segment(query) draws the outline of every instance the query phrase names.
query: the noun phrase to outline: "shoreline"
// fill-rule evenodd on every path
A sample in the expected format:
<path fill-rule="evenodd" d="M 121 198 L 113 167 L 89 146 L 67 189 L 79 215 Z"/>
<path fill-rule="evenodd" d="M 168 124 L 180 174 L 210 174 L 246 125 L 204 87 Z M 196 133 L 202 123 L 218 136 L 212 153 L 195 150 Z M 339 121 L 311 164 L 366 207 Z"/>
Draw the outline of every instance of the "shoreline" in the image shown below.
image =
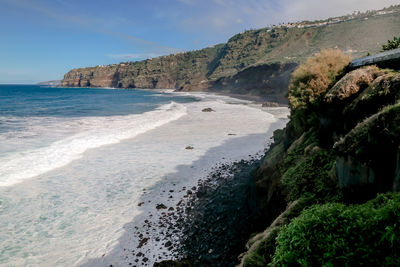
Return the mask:
<path fill-rule="evenodd" d="M 180 91 L 177 89 L 160 89 L 156 88 L 152 89 L 144 88 L 126 88 L 104 87 L 76 87 L 54 86 L 50 87 L 63 88 L 72 88 L 76 89 L 81 88 L 91 89 L 120 90 L 137 90 L 141 91 L 152 92 L 172 94 L 186 94 L 196 96 L 196 94 L 203 94 L 228 97 L 234 99 L 245 101 L 249 101 L 255 104 L 271 103 L 276 104 L 272 107 L 288 107 L 288 103 L 281 103 L 272 101 L 272 102 L 268 100 L 265 96 L 252 95 L 246 94 L 238 94 L 222 92 L 206 91 Z"/>
<path fill-rule="evenodd" d="M 190 189 L 194 193 L 200 179 L 204 180 L 218 163 L 226 165 L 243 159 L 249 160 L 264 148 L 273 130 L 285 119 L 286 108 L 265 109 L 251 102 L 207 93 L 191 94 L 193 102 L 182 103 L 185 107 L 186 115 L 176 120 L 148 131 L 133 138 L 122 140 L 114 144 L 99 146 L 94 149 L 88 149 L 78 160 L 12 186 L 0 189 L 11 198 L 6 207 L 16 202 L 14 207 L 3 213 L 4 222 L 15 225 L 21 221 L 33 220 L 36 224 L 25 223 L 18 234 L 5 236 L 11 247 L 15 247 L 15 252 L 2 258 L 3 263 L 22 265 L 33 265 L 54 264 L 103 266 L 105 265 L 128 266 L 133 256 L 140 255 L 141 265 L 150 265 L 156 261 L 176 258 L 165 244 L 168 238 L 180 238 L 174 234 L 169 237 L 159 224 L 162 216 L 172 212 L 171 207 L 177 211 L 177 204 L 181 201 Z M 39 231 L 47 234 L 39 237 L 25 235 L 27 231 L 36 232 L 36 225 L 41 225 Z M 25 196 L 29 203 L 20 206 L 20 196 Z M 44 205 L 50 205 L 53 209 L 43 209 Z M 133 129 L 128 123 L 123 125 Z"/>
<path fill-rule="evenodd" d="M 235 241 L 233 245 L 226 247 L 226 239 L 221 238 L 216 245 L 213 241 L 213 236 L 209 234 L 217 229 L 225 232 L 227 224 L 232 226 L 232 221 L 247 221 L 255 217 L 257 212 L 257 205 L 252 198 L 253 185 L 249 175 L 258 165 L 270 143 L 268 143 L 263 151 L 253 155 L 248 155 L 248 159 L 231 162 L 218 162 L 205 173 L 208 173 L 194 183 L 190 183 L 185 186 L 179 187 L 162 180 L 158 183 L 169 185 L 159 192 L 151 192 L 151 188 L 144 191 L 137 206 L 145 209 L 151 206 L 152 212 L 143 212 L 123 227 L 127 231 L 119 240 L 119 245 L 110 253 L 99 258 L 93 258 L 78 265 L 83 267 L 106 266 L 152 266 L 156 263 L 170 260 L 177 261 L 207 256 L 207 266 L 232 266 L 228 263 L 237 263 L 237 256 L 244 251 L 244 245 L 251 233 L 247 231 L 256 227 L 247 228 L 243 231 L 237 231 L 239 228 L 232 228 L 230 232 L 231 239 L 228 241 Z M 153 195 L 163 194 L 169 197 L 164 201 L 154 201 Z M 181 173 L 187 176 L 190 166 L 182 166 Z M 233 201 L 241 205 L 239 211 L 229 203 Z M 220 264 L 221 257 L 229 260 L 227 265 Z M 191 239 L 187 237 L 196 237 L 196 245 L 190 245 Z M 250 136 L 246 140 L 250 141 L 254 137 Z M 219 248 L 226 253 L 218 253 Z M 207 220 L 203 220 L 205 214 L 207 214 Z M 240 194 L 232 194 L 240 190 Z M 209 241 L 203 245 L 203 240 Z M 241 234 L 241 239 L 236 235 Z M 246 193 L 245 199 L 242 193 Z M 219 201 L 225 201 L 222 205 Z M 230 146 L 226 143 L 225 148 Z"/>
<path fill-rule="evenodd" d="M 254 165 L 256 161 L 260 159 L 270 144 L 270 138 L 274 130 L 283 127 L 286 123 L 286 117 L 282 115 L 282 108 L 267 108 L 267 110 L 274 110 L 277 114 L 269 113 L 275 118 L 275 122 L 271 123 L 268 131 L 264 133 L 235 137 L 227 140 L 220 146 L 214 147 L 199 159 L 189 165 L 178 166 L 178 173 L 166 176 L 151 188 L 146 189 L 139 200 L 138 208 L 144 211 L 124 226 L 125 234 L 119 239 L 118 244 L 112 251 L 99 258 L 91 258 L 79 266 L 97 266 L 101 265 L 128 266 L 151 266 L 155 263 L 166 260 L 180 260 L 182 254 L 193 257 L 198 249 L 194 246 L 190 248 L 184 244 L 184 236 L 190 235 L 190 225 L 195 221 L 187 219 L 192 217 L 188 212 L 194 207 L 198 206 L 197 210 L 204 208 L 204 204 L 210 200 L 218 202 L 218 196 L 226 196 L 232 193 L 220 191 L 216 195 L 214 189 L 227 188 L 224 184 L 235 184 L 233 168 L 240 171 Z M 257 145 L 257 153 L 231 160 L 222 157 L 213 164 L 202 162 L 216 154 L 220 154 L 232 149 L 232 146 L 245 146 L 252 142 L 253 138 L 266 140 L 263 146 Z M 204 169 L 196 179 L 192 179 L 185 185 L 178 186 L 178 182 L 169 181 L 168 177 L 176 179 L 190 175 L 197 169 Z M 266 112 L 264 108 L 247 100 L 235 99 L 224 95 L 222 99 L 227 98 L 235 104 L 247 106 Z M 240 190 L 248 191 L 251 186 L 249 175 L 245 178 L 241 177 Z M 232 257 L 236 258 L 242 251 L 238 249 L 237 242 L 234 246 L 235 253 L 229 252 L 224 255 L 230 258 L 229 262 L 233 263 Z M 221 99 L 221 96 L 207 93 L 200 93 L 203 97 Z M 225 226 L 227 221 L 219 220 L 217 224 L 209 224 L 221 229 Z M 163 196 L 165 201 L 154 202 L 154 195 Z M 237 240 L 247 241 L 249 233 L 241 233 L 245 238 Z M 240 201 L 247 201 L 241 194 L 237 194 Z M 218 251 L 217 248 L 202 248 L 208 251 Z M 237 213 L 239 218 L 248 211 L 243 208 L 243 213 Z M 184 235 L 180 230 L 189 231 Z M 247 179 L 247 184 L 243 183 L 243 179 Z M 230 210 L 231 206 L 224 206 Z M 190 96 L 199 96 L 197 93 Z M 239 164 L 244 168 L 238 168 Z M 202 224 L 204 228 L 208 224 Z"/>

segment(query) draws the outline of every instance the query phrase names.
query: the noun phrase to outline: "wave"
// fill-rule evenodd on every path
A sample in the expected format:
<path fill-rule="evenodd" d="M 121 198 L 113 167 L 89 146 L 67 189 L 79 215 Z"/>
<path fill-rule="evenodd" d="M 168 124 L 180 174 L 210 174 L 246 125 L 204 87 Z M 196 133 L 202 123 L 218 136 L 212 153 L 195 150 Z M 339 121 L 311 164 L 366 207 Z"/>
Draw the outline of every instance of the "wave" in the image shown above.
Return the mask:
<path fill-rule="evenodd" d="M 87 117 L 74 122 L 82 126 L 81 131 L 73 135 L 52 143 L 48 146 L 42 148 L 10 154 L 3 158 L 0 158 L 0 186 L 9 186 L 20 182 L 26 179 L 34 177 L 68 164 L 72 161 L 81 158 L 84 152 L 91 149 L 106 145 L 118 143 L 123 140 L 131 138 L 151 130 L 178 119 L 187 114 L 186 106 L 172 102 L 162 106 L 155 110 L 141 114 L 137 114 L 124 116 L 100 117 Z"/>

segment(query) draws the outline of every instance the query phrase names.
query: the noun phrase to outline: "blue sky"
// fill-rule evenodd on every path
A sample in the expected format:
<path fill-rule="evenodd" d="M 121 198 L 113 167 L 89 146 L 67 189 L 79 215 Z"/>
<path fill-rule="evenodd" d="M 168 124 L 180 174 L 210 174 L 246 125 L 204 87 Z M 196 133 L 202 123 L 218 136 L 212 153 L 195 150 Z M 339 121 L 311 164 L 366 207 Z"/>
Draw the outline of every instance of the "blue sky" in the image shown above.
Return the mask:
<path fill-rule="evenodd" d="M 244 30 L 264 27 L 283 22 L 324 18 L 346 14 L 358 10 L 378 9 L 393 4 L 399 4 L 400 1 L 388 0 L 241 0 L 83 0 L 0 0 L 0 83 L 29 83 L 62 78 L 65 73 L 72 68 L 117 63 L 123 61 L 133 61 L 183 51 L 198 49 L 227 41 L 231 36 Z"/>

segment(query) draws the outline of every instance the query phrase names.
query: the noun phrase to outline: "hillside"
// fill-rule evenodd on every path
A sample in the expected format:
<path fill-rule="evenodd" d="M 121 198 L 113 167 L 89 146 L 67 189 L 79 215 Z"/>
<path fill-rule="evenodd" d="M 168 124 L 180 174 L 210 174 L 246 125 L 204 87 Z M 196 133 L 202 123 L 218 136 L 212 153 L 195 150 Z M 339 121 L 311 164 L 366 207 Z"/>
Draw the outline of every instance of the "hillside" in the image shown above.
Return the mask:
<path fill-rule="evenodd" d="M 313 22 L 301 22 L 256 30 L 252 30 L 233 36 L 226 44 L 222 44 L 200 50 L 155 58 L 137 62 L 129 62 L 104 66 L 74 69 L 67 73 L 62 81 L 62 86 L 81 87 L 154 88 L 166 88 L 186 91 L 199 90 L 208 90 L 219 91 L 223 89 L 227 92 L 256 95 L 283 103 L 291 73 L 297 64 L 301 63 L 312 54 L 324 48 L 331 48 L 336 47 L 346 52 L 355 58 L 378 52 L 385 41 L 392 38 L 400 32 L 400 5 L 383 10 Z M 238 78 L 241 84 L 253 84 L 245 88 L 238 88 L 237 83 Z M 259 74 L 260 69 L 266 72 L 265 76 Z M 256 75 L 251 75 L 252 71 L 256 71 Z M 275 90 L 271 90 L 271 84 Z M 276 68 L 277 64 L 281 67 Z"/>

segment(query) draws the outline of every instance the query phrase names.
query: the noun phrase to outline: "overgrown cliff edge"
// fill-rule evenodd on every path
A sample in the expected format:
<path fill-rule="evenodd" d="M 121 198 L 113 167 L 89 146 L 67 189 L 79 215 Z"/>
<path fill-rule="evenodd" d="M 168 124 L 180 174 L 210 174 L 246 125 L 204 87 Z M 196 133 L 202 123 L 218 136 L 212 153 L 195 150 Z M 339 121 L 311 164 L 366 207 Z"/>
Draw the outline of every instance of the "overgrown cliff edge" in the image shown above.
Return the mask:
<path fill-rule="evenodd" d="M 272 266 L 291 265 L 314 266 L 326 265 L 339 266 L 345 265 L 396 266 L 400 265 L 400 196 L 399 192 L 400 166 L 400 81 L 399 63 L 396 70 L 368 66 L 349 71 L 345 68 L 349 59 L 339 51 L 326 50 L 311 58 L 294 72 L 289 91 L 289 99 L 291 111 L 290 120 L 285 129 L 276 131 L 274 135 L 274 143 L 254 176 L 259 198 L 262 199 L 264 220 L 270 226 L 262 233 L 258 234 L 247 243 L 248 250 L 241 259 L 241 266 Z"/>

